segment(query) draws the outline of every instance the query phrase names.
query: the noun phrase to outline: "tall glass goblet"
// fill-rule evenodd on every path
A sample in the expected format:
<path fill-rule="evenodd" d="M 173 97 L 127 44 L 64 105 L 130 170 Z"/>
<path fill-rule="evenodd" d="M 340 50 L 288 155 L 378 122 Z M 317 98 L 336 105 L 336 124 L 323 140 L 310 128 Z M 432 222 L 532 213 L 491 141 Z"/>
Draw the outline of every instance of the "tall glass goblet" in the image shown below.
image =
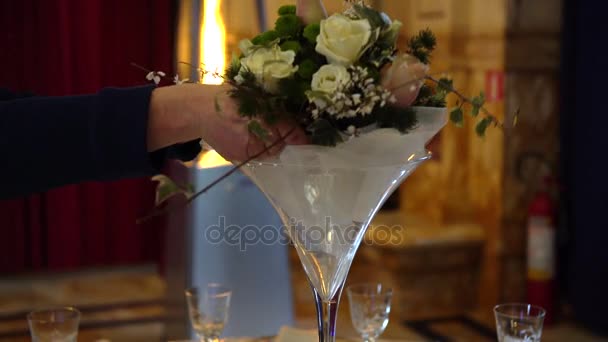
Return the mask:
<path fill-rule="evenodd" d="M 432 156 L 424 147 L 447 123 L 446 108 L 412 107 L 416 114 L 418 125 L 405 135 L 392 128 L 381 128 L 373 125 L 360 129 L 357 137 L 343 136 L 343 141 L 334 147 L 312 145 L 286 146 L 278 156 L 249 162 L 240 169 L 261 189 L 280 216 L 287 233 L 297 252 L 314 294 L 320 342 L 333 342 L 336 338 L 336 321 L 340 299 L 345 280 L 356 252 L 372 219 L 388 198 L 417 167 Z"/>
<path fill-rule="evenodd" d="M 425 144 L 445 125 L 447 118 L 446 108 L 415 108 L 419 126 L 405 135 L 395 129 L 372 127 L 365 128 L 358 137 L 344 137 L 344 142 L 334 147 L 310 145 L 288 146 L 277 157 L 250 162 L 241 169 L 266 195 L 277 211 L 296 250 L 312 288 L 316 303 L 320 342 L 334 342 L 336 337 L 336 320 L 340 298 L 348 272 L 356 252 L 373 217 L 392 193 L 420 164 L 432 157 L 425 149 Z"/>
<path fill-rule="evenodd" d="M 205 287 L 199 288 L 190 288 L 185 291 L 190 320 L 193 328 L 201 340 L 201 342 L 217 342 L 224 329 L 226 323 L 227 323 L 232 292 L 227 288 L 219 284 L 209 284 Z"/>

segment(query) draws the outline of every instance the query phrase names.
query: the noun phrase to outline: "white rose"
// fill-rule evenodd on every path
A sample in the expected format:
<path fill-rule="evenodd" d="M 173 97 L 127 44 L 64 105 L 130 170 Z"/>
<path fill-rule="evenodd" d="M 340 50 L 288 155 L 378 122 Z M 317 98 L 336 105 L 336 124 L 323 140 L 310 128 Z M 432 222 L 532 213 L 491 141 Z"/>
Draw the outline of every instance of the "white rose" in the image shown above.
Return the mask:
<path fill-rule="evenodd" d="M 329 94 L 332 94 L 341 89 L 351 80 L 350 74 L 344 66 L 338 65 L 333 65 L 329 64 L 321 67 L 313 76 L 311 86 L 312 91 L 321 92 Z"/>
<path fill-rule="evenodd" d="M 249 55 L 252 49 L 253 47 L 254 49 L 254 44 L 249 40 L 248 39 L 244 39 L 239 42 L 239 48 L 245 56 Z"/>
<path fill-rule="evenodd" d="M 353 20 L 341 14 L 335 14 L 330 17 L 321 21 L 320 28 L 320 33 L 317 38 L 316 51 L 326 57 L 330 63 L 348 66 L 356 62 L 369 46 L 370 37 L 372 36 L 371 25 L 367 19 L 363 19 Z"/>
<path fill-rule="evenodd" d="M 278 80 L 290 77 L 298 70 L 298 66 L 292 66 L 295 58 L 295 52 L 290 50 L 283 52 L 277 44 L 271 47 L 251 46 L 247 47 L 248 52 L 245 52 L 245 57 L 241 58 L 241 72 L 247 70 L 251 72 L 255 75 L 258 82 L 263 85 L 266 90 L 272 93 L 277 91 Z"/>

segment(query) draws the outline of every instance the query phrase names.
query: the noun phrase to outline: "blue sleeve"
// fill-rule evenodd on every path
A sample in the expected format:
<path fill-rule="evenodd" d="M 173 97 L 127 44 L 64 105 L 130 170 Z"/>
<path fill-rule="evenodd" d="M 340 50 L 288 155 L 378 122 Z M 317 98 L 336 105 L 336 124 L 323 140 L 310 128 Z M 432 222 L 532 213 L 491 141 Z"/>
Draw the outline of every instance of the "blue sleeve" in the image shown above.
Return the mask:
<path fill-rule="evenodd" d="M 0 170 L 0 198 L 8 198 L 47 190 L 54 187 L 87 181 L 100 181 L 147 176 L 158 173 L 167 158 L 193 159 L 199 151 L 198 142 L 194 141 L 151 153 L 147 151 L 147 127 L 149 100 L 154 86 L 131 88 L 106 88 L 97 94 L 65 97 L 32 97 L 0 102 L 0 151 L 2 160 Z"/>

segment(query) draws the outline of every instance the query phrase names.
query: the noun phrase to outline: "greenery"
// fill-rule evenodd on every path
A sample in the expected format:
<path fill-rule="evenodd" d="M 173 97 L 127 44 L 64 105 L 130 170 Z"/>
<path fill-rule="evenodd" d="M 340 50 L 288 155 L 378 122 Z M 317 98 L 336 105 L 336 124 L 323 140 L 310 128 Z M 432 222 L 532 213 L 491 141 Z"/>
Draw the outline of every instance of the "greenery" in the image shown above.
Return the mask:
<path fill-rule="evenodd" d="M 303 33 L 303 37 L 310 43 L 315 45 L 317 37 L 320 33 L 320 24 L 318 23 L 312 23 L 314 24 L 310 24 L 305 27 Z"/>
<path fill-rule="evenodd" d="M 438 107 L 447 107 L 446 98 L 449 93 L 452 86 L 452 80 L 445 78 L 440 78 L 437 83 L 430 82 L 426 82 L 420 89 L 419 95 L 414 103 L 415 106 Z"/>
<path fill-rule="evenodd" d="M 407 133 L 417 125 L 417 120 L 416 113 L 411 107 L 407 107 L 403 108 L 394 106 L 386 106 L 379 109 L 377 113 L 377 120 L 379 127 L 384 128 L 394 128 L 398 129 L 402 133 Z"/>
<path fill-rule="evenodd" d="M 410 38 L 406 52 L 414 56 L 419 59 L 422 63 L 426 64 L 430 64 L 431 55 L 434 50 L 436 46 L 436 38 L 434 34 L 429 28 L 421 31 L 416 35 Z"/>
<path fill-rule="evenodd" d="M 312 132 L 311 141 L 314 144 L 328 146 L 334 146 L 338 143 L 343 141 L 338 130 L 331 122 L 326 119 L 319 119 L 312 123 L 309 129 Z"/>

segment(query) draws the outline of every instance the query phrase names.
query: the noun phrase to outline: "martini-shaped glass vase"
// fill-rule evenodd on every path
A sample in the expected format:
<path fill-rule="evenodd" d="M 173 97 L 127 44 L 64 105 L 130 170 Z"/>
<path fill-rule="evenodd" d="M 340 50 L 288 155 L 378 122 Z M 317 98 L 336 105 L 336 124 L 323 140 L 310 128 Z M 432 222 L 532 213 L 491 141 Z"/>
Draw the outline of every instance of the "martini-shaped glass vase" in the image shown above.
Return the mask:
<path fill-rule="evenodd" d="M 325 147 L 309 145 L 286 147 L 278 157 L 268 160 L 251 162 L 242 169 L 266 195 L 278 212 L 289 236 L 295 247 L 313 290 L 317 308 L 319 332 L 319 342 L 334 342 L 336 334 L 336 318 L 343 287 L 350 267 L 358 247 L 364 237 L 366 229 L 381 206 L 391 194 L 419 165 L 431 156 L 423 147 L 445 125 L 446 117 L 444 108 L 417 108 L 419 124 L 416 129 L 405 135 L 394 129 L 371 128 L 335 147 Z"/>

